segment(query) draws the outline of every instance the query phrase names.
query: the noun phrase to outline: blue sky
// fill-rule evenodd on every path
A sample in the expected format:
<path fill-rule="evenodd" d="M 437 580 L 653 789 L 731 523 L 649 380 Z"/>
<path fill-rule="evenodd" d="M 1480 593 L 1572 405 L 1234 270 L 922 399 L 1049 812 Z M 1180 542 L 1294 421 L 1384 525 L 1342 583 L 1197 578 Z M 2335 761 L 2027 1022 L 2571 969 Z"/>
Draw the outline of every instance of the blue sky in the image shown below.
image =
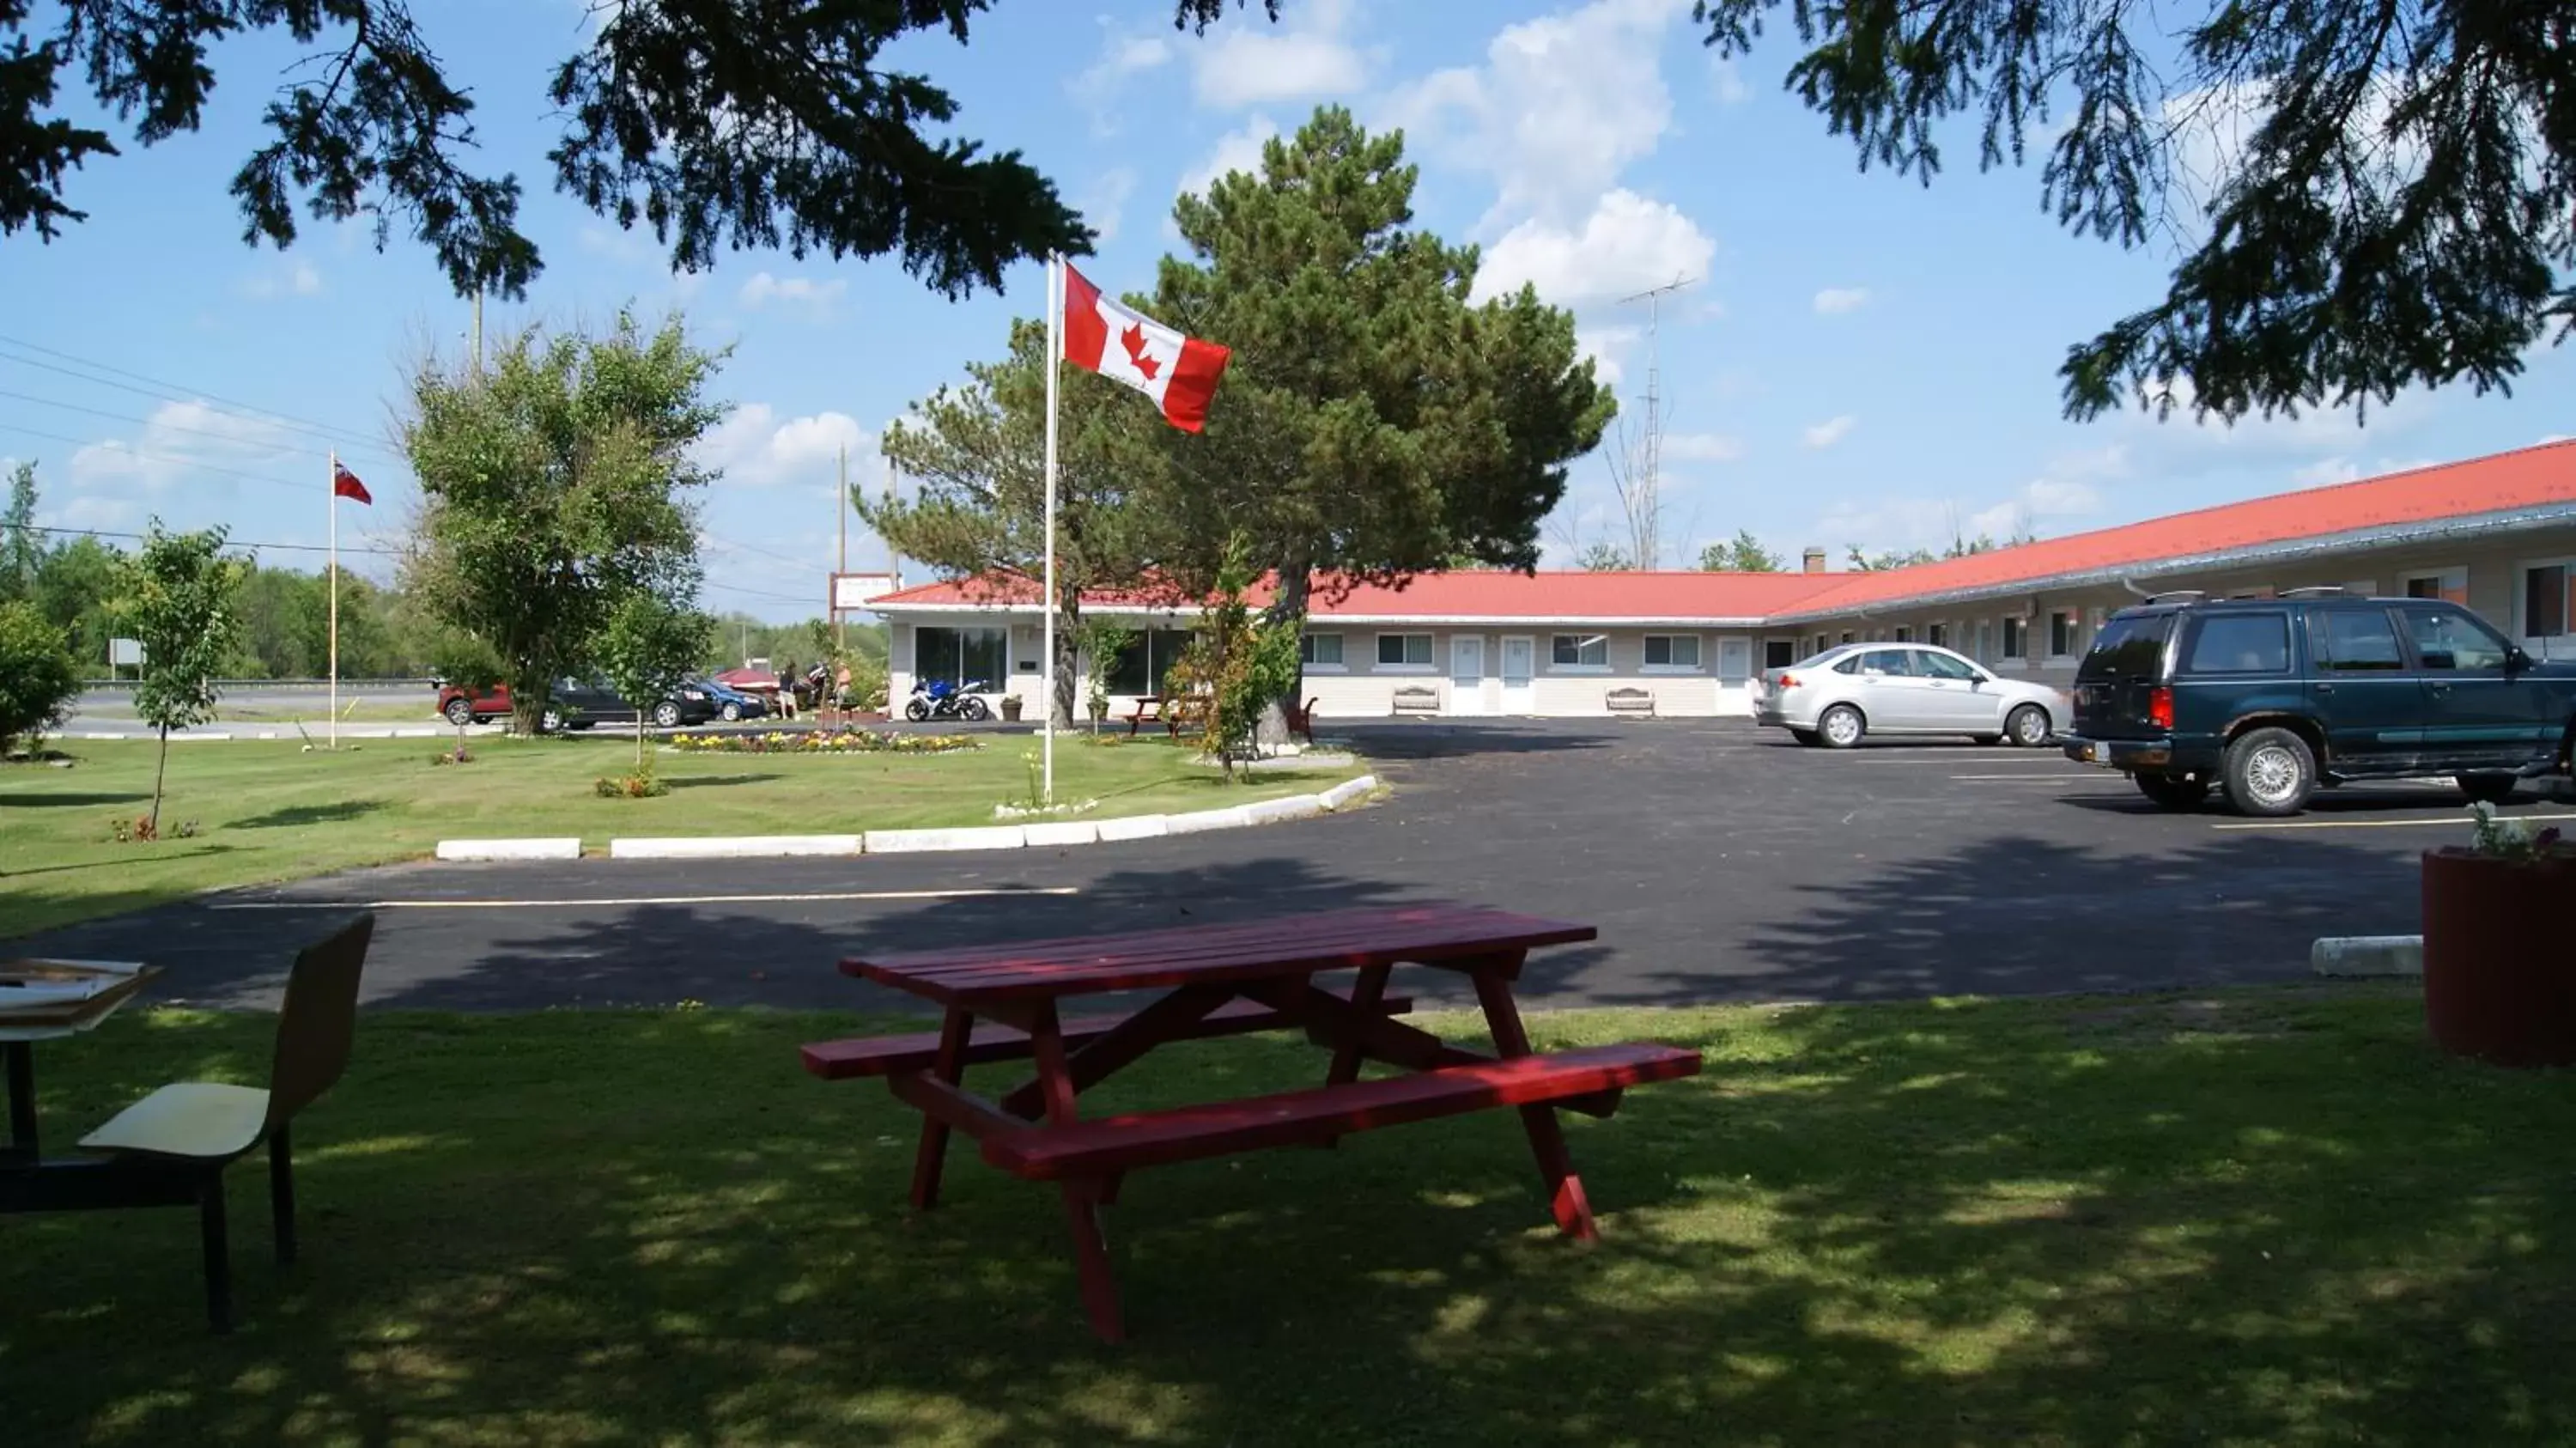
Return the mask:
<path fill-rule="evenodd" d="M 1577 313 L 1584 338 L 1634 409 L 1649 369 L 1644 309 L 1617 298 L 1683 275 L 1696 280 L 1662 311 L 1659 351 L 1667 413 L 1667 565 L 1744 526 L 1778 549 L 1936 545 L 1952 531 L 2065 533 L 2232 499 L 2525 445 L 2576 429 L 2576 358 L 2543 346 L 2511 399 L 2455 388 L 2371 411 L 2217 427 L 2131 415 L 2079 425 L 2060 420 L 2054 366 L 2067 345 L 2159 297 L 2174 243 L 2131 251 L 2061 232 L 2040 212 L 2035 169 L 1976 173 L 1970 135 L 1934 186 L 1855 168 L 1852 149 L 1778 87 L 1793 48 L 1777 33 L 1750 60 L 1722 67 L 1698 43 L 1685 0 L 1411 0 L 1402 6 L 1290 0 L 1283 25 L 1237 15 L 1203 37 L 1173 31 L 1166 0 L 1084 5 L 1002 0 L 968 48 L 917 36 L 897 53 L 954 90 L 961 133 L 1025 151 L 1104 234 L 1085 272 L 1111 291 L 1148 286 L 1176 192 L 1255 158 L 1261 137 L 1292 129 L 1320 102 L 1348 103 L 1370 126 L 1402 126 L 1421 169 L 1420 224 L 1486 246 L 1487 284 L 1528 282 Z M 343 545 L 386 547 L 417 496 L 387 435 L 410 359 L 463 346 L 469 317 L 424 250 L 399 237 L 379 256 L 362 227 L 311 226 L 290 253 L 245 248 L 224 184 L 257 139 L 256 110 L 296 52 L 264 38 L 218 51 L 221 86 L 204 132 L 103 162 L 75 178 L 69 200 L 93 214 L 48 248 L 22 233 L 0 245 L 0 457 L 38 460 L 48 524 L 116 530 L 225 522 L 245 541 L 308 546 L 324 540 L 324 454 L 335 445 L 376 491 L 375 509 L 343 508 Z M 703 499 L 711 606 L 788 619 L 817 612 L 834 548 L 833 454 L 847 444 L 855 477 L 881 479 L 874 438 L 906 405 L 1001 349 L 1008 317 L 1042 305 L 1040 269 L 1021 267 L 1007 294 L 949 304 L 894 265 L 733 252 L 710 274 L 674 278 L 648 233 L 624 233 L 547 189 L 545 73 L 584 39 L 575 0 L 445 0 L 421 13 L 431 43 L 476 96 L 485 149 L 529 187 L 523 217 L 549 264 L 525 303 L 489 306 L 486 327 L 604 320 L 622 305 L 682 309 L 701 339 L 734 348 L 718 389 L 738 410 L 706 447 L 727 478 Z M 1615 530 L 1608 465 L 1579 461 L 1566 505 L 1546 529 L 1553 557 Z M 882 546 L 853 531 L 852 567 L 883 567 Z M 353 553 L 352 568 L 384 574 L 383 558 Z"/>

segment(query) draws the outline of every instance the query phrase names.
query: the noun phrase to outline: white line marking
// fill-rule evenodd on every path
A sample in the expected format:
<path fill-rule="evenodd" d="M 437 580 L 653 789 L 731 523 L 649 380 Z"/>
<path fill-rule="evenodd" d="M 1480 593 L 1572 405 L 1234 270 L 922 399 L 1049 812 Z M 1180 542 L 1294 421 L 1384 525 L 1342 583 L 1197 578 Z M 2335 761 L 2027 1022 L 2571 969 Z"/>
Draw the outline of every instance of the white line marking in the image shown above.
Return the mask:
<path fill-rule="evenodd" d="M 2093 778 L 2091 771 L 2071 770 L 2063 774 L 2033 774 L 2029 773 L 2011 774 L 1954 774 L 1947 777 L 1953 781 L 2055 782 Z"/>
<path fill-rule="evenodd" d="M 2470 822 L 2465 813 L 2418 818 L 2383 820 L 2331 820 L 2267 821 L 2213 824 L 2212 829 L 2226 831 L 2344 829 L 2355 828 L 2436 827 L 2465 830 Z M 2576 821 L 2576 813 L 2536 813 L 2499 817 L 2522 821 L 2543 822 Z"/>
<path fill-rule="evenodd" d="M 815 903 L 930 900 L 1009 896 L 1071 896 L 1079 893 L 1078 887 L 1043 887 L 861 892 L 586 898 L 527 900 L 491 899 L 477 900 L 281 901 L 217 903 L 206 907 L 213 910 L 410 909 L 481 909 L 570 908 L 811 902 Z"/>

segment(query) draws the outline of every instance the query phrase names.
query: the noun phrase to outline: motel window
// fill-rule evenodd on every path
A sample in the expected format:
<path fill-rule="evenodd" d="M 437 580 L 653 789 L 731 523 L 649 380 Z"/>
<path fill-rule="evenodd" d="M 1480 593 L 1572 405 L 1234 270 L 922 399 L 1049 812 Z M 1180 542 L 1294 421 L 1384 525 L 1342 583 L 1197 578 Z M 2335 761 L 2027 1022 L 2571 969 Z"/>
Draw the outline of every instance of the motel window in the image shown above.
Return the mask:
<path fill-rule="evenodd" d="M 1894 630 L 1894 641 L 1902 643 L 1909 643 L 1913 641 L 1913 630 L 1911 626 L 1899 625 Z"/>
<path fill-rule="evenodd" d="M 2006 659 L 2022 659 L 2027 656 L 2026 621 L 2016 616 L 2007 616 L 2002 621 L 2002 657 Z"/>
<path fill-rule="evenodd" d="M 1300 639 L 1300 664 L 1307 667 L 1341 668 L 1344 664 L 1343 637 L 1337 633 L 1306 633 Z"/>
<path fill-rule="evenodd" d="M 1699 669 L 1701 661 L 1701 638 L 1694 634 L 1672 635 L 1648 634 L 1643 641 L 1643 663 L 1650 668 Z"/>
<path fill-rule="evenodd" d="M 959 628 L 920 626 L 915 628 L 915 675 L 922 680 L 945 681 L 958 686 L 978 684 L 987 689 L 1001 689 L 1007 682 L 1007 630 L 999 628 Z"/>
<path fill-rule="evenodd" d="M 1562 668 L 1607 668 L 1609 660 L 1606 634 L 1559 634 L 1552 637 L 1551 661 L 1554 666 Z"/>
<path fill-rule="evenodd" d="M 1785 668 L 1796 662 L 1796 643 L 1792 640 L 1771 639 L 1764 643 L 1764 667 L 1768 669 Z"/>
<path fill-rule="evenodd" d="M 1377 635 L 1377 663 L 1383 667 L 1431 667 L 1433 660 L 1432 635 L 1428 633 L 1385 633 Z"/>
<path fill-rule="evenodd" d="M 1943 623 L 1933 623 L 1927 626 L 1926 635 L 1926 642 L 1937 647 L 1945 647 L 1949 646 L 1948 627 Z"/>
<path fill-rule="evenodd" d="M 2522 636 L 2531 639 L 2559 638 L 2576 632 L 2570 625 L 2571 605 L 2571 568 L 2566 562 L 2523 568 Z"/>
<path fill-rule="evenodd" d="M 2048 656 L 2053 659 L 2070 657 L 2080 651 L 2080 618 L 2074 611 L 2053 611 L 2049 617 Z"/>
<path fill-rule="evenodd" d="M 1975 637 L 1972 655 L 1979 663 L 1993 663 L 1993 621 L 1989 619 L 1978 619 L 1975 624 Z"/>
<path fill-rule="evenodd" d="M 1840 634 L 1840 642 L 1846 645 L 1851 644 L 1857 641 L 1856 635 L 1852 632 L 1846 631 Z"/>
<path fill-rule="evenodd" d="M 1166 677 L 1179 662 L 1192 637 L 1187 630 L 1150 630 L 1130 633 L 1107 673 L 1108 692 L 1124 695 L 1145 695 L 1167 692 Z"/>
<path fill-rule="evenodd" d="M 2438 600 L 2465 606 L 2468 602 L 2467 571 L 2463 568 L 2424 571 L 2405 575 L 2401 580 L 2403 597 Z"/>

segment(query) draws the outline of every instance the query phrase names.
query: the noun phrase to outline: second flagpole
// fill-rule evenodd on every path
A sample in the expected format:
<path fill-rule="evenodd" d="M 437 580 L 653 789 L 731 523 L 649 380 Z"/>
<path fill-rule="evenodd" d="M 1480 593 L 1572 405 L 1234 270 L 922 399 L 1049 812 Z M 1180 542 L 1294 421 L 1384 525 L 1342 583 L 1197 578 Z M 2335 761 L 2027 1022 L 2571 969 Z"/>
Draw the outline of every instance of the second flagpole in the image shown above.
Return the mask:
<path fill-rule="evenodd" d="M 336 524 L 340 469 L 334 449 L 330 455 L 328 476 L 326 482 L 326 506 L 329 512 L 328 618 L 329 700 L 330 711 L 329 748 L 336 752 L 339 720 L 337 654 L 337 609 L 338 594 Z"/>
<path fill-rule="evenodd" d="M 1042 612 L 1042 784 L 1040 806 L 1053 805 L 1053 764 L 1058 661 L 1056 656 L 1057 594 L 1055 549 L 1058 471 L 1058 376 L 1062 359 L 1065 293 L 1063 257 L 1050 252 L 1047 275 L 1048 335 L 1044 477 L 1044 554 Z"/>

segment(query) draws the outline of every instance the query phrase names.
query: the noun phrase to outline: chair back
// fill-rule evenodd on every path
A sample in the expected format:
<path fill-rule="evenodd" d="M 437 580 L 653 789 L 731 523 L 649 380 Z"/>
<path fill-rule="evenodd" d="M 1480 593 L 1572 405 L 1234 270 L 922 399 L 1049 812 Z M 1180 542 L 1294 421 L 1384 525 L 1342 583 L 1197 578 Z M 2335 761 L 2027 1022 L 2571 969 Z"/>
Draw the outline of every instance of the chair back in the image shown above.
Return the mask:
<path fill-rule="evenodd" d="M 352 1052 L 360 975 L 371 940 L 376 917 L 370 912 L 361 914 L 333 934 L 301 951 L 294 962 L 281 1008 L 271 1073 L 267 1126 L 278 1128 L 340 1080 Z"/>

